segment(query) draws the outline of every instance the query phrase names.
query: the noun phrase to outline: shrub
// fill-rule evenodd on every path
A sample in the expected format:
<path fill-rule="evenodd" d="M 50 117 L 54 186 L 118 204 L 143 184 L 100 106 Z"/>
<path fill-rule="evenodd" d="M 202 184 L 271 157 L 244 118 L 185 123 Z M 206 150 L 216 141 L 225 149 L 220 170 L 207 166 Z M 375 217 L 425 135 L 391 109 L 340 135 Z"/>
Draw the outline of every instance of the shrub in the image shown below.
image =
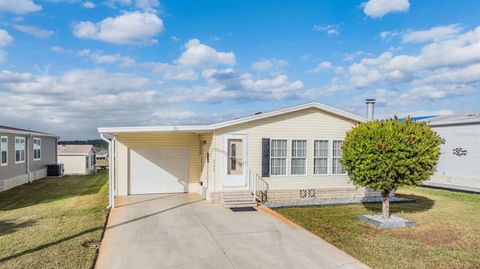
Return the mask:
<path fill-rule="evenodd" d="M 385 219 L 390 218 L 389 207 L 389 194 L 398 187 L 420 184 L 432 175 L 440 154 L 440 146 L 442 140 L 426 123 L 413 121 L 407 118 L 404 122 L 394 118 L 389 120 L 373 121 L 359 124 L 348 132 L 343 144 L 343 150 L 342 163 L 352 182 L 357 186 L 375 189 L 381 193 L 383 205 L 382 212 Z"/>

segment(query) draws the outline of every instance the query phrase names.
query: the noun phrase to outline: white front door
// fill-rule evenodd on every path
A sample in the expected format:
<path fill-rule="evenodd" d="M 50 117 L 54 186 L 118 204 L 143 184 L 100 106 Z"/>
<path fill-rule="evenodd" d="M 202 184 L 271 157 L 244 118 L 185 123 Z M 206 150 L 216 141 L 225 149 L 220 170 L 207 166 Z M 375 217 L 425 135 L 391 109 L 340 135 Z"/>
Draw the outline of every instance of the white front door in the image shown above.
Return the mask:
<path fill-rule="evenodd" d="M 223 169 L 224 173 L 223 186 L 230 187 L 234 187 L 247 186 L 248 165 L 247 160 L 247 136 L 242 134 L 233 134 L 231 135 L 224 135 L 224 146 L 223 150 L 224 154 Z"/>

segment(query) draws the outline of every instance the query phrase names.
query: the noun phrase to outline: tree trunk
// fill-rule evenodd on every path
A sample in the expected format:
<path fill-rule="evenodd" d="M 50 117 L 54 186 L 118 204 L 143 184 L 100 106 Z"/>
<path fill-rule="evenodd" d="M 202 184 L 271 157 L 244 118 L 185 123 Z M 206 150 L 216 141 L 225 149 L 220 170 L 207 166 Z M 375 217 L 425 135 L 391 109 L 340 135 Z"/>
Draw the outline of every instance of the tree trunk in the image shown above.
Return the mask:
<path fill-rule="evenodd" d="M 383 191 L 381 192 L 382 198 L 382 213 L 384 220 L 389 219 L 390 215 L 389 206 L 389 192 L 387 191 Z"/>

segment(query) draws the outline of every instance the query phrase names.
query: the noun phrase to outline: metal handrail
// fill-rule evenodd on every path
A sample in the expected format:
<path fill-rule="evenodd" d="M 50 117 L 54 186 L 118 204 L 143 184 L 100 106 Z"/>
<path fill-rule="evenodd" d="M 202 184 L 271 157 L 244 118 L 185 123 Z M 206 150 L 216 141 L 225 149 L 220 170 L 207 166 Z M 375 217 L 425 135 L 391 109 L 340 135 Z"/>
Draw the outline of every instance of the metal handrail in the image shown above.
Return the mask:
<path fill-rule="evenodd" d="M 254 202 L 259 201 L 260 203 L 264 203 L 267 202 L 268 196 L 268 192 L 269 186 L 268 182 L 259 175 L 253 171 L 249 170 L 249 188 L 253 195 Z"/>

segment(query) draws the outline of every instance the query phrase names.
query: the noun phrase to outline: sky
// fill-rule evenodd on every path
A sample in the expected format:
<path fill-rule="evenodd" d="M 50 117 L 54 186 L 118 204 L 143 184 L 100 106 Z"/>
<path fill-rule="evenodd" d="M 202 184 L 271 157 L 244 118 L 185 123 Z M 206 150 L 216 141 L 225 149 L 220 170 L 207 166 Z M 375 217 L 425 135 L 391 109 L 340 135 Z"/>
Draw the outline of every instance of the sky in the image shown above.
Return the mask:
<path fill-rule="evenodd" d="M 96 127 L 156 125 L 207 124 L 314 101 L 365 116 L 365 98 L 377 98 L 375 117 L 440 115 L 479 112 L 480 54 L 480 1 L 348 0 L 303 1 L 247 0 L 229 1 L 145 0 L 0 0 L 0 124 L 53 133 L 67 140 L 98 138 Z"/>

